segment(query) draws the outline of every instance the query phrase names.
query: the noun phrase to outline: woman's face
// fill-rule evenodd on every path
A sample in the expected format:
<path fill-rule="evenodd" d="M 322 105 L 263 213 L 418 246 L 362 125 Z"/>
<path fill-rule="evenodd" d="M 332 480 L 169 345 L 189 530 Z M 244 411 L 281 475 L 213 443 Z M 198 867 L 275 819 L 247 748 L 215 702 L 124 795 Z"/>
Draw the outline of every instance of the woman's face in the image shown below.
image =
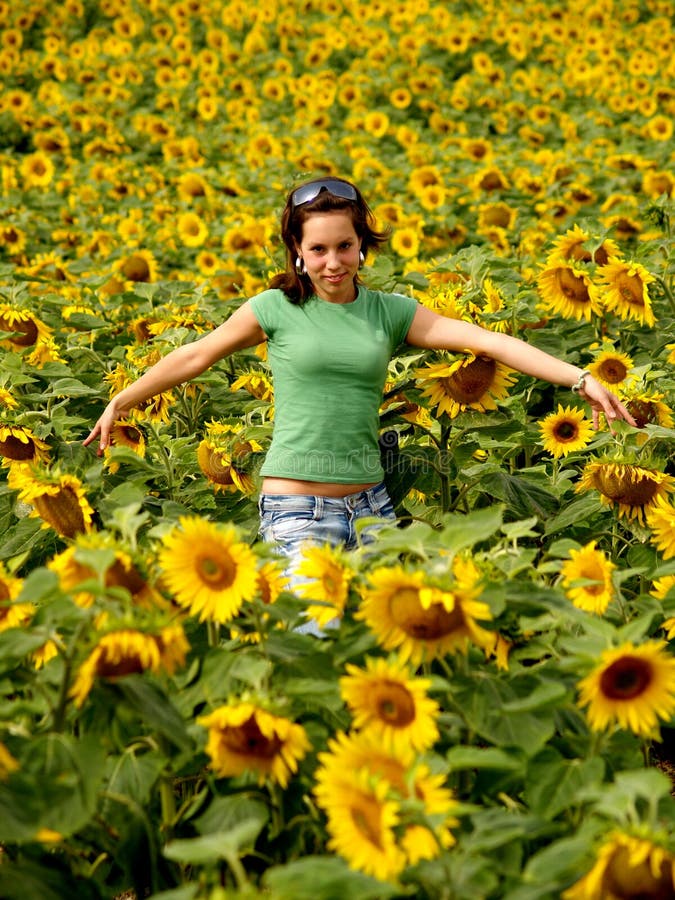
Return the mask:
<path fill-rule="evenodd" d="M 297 248 L 298 255 L 302 258 L 316 294 L 323 300 L 336 303 L 350 303 L 356 298 L 356 287 L 353 280 L 358 272 L 361 241 L 355 231 L 351 216 L 345 211 L 328 212 L 310 214 L 303 224 L 302 239 Z"/>

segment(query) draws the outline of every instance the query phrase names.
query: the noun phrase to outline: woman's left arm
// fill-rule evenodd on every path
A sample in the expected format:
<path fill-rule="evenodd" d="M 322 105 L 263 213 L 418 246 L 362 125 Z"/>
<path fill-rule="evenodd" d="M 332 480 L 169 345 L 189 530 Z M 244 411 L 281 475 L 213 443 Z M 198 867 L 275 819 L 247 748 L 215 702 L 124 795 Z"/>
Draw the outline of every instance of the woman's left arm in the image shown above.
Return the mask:
<path fill-rule="evenodd" d="M 469 350 L 477 356 L 490 357 L 510 368 L 539 379 L 555 384 L 571 387 L 577 385 L 584 369 L 559 359 L 515 337 L 491 331 L 471 323 L 442 316 L 424 307 L 419 305 L 405 340 L 410 345 L 422 348 L 460 352 Z M 604 413 L 610 429 L 613 421 L 619 418 L 636 427 L 636 422 L 617 396 L 607 390 L 591 375 L 585 375 L 579 394 L 591 405 L 594 425 L 598 428 L 600 412 Z"/>

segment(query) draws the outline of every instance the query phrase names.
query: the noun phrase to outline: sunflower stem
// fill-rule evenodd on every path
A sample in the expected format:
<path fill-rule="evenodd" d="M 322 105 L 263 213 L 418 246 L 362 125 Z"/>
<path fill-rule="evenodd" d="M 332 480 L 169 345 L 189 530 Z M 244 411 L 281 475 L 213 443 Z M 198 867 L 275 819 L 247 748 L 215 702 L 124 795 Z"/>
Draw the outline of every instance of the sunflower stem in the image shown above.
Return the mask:
<path fill-rule="evenodd" d="M 160 780 L 159 789 L 160 793 L 161 813 L 162 830 L 168 839 L 171 835 L 176 818 L 176 807 L 172 779 L 168 774 L 164 774 Z"/>
<path fill-rule="evenodd" d="M 220 637 L 220 623 L 208 619 L 207 624 L 207 630 L 208 646 L 215 648 L 219 647 Z"/>
<path fill-rule="evenodd" d="M 259 646 L 264 656 L 267 657 L 267 652 L 266 643 L 267 635 L 265 630 L 262 617 L 259 609 L 257 603 L 252 603 L 252 614 L 256 631 L 259 637 Z"/>
<path fill-rule="evenodd" d="M 53 717 L 53 731 L 58 733 L 62 732 L 64 727 L 66 710 L 69 697 L 69 692 L 74 659 L 82 636 L 91 623 L 86 619 L 80 623 L 73 636 L 70 652 L 64 655 L 64 666 L 57 704 Z"/>
<path fill-rule="evenodd" d="M 162 464 L 166 474 L 167 482 L 167 495 L 170 500 L 175 500 L 174 492 L 175 478 L 175 471 L 169 453 L 163 445 L 160 439 L 158 431 L 152 422 L 148 420 L 148 426 L 157 446 Z"/>
<path fill-rule="evenodd" d="M 656 281 L 660 286 L 672 309 L 673 313 L 675 313 L 675 298 L 668 285 L 665 280 L 657 276 L 656 277 Z"/>
<path fill-rule="evenodd" d="M 223 854 L 226 861 L 234 876 L 238 889 L 242 889 L 247 887 L 248 881 L 245 870 L 238 856 L 233 853 L 227 852 Z"/>
<path fill-rule="evenodd" d="M 439 456 L 441 463 L 439 470 L 440 482 L 441 508 L 443 514 L 449 512 L 451 504 L 450 499 L 450 483 L 448 475 L 446 462 L 448 454 L 449 438 L 452 426 L 442 421 L 440 440 L 438 445 L 439 449 Z"/>

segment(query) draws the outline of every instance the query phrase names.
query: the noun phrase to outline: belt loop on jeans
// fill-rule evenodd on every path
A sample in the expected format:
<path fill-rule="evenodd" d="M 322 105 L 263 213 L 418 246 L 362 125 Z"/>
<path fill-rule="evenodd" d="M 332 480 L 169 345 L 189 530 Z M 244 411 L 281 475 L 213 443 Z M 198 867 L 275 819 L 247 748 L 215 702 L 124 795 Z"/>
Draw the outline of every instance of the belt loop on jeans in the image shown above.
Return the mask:
<path fill-rule="evenodd" d="M 313 498 L 314 500 L 314 505 L 313 520 L 318 520 L 322 518 L 323 514 L 324 501 L 322 496 L 317 495 Z"/>
<path fill-rule="evenodd" d="M 374 487 L 366 490 L 365 494 L 371 511 L 375 514 L 378 514 L 379 510 L 378 503 L 377 504 L 376 494 L 381 487 L 381 485 L 377 485 Z"/>

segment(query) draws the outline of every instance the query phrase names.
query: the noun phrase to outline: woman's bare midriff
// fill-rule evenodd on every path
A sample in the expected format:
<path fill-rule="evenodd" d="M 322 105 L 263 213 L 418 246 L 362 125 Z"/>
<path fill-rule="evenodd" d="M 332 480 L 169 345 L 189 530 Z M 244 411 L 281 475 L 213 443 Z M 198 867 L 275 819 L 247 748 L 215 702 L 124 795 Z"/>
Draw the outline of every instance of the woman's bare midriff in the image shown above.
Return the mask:
<path fill-rule="evenodd" d="M 305 495 L 331 497 L 343 497 L 369 489 L 376 486 L 378 482 L 354 484 L 315 482 L 273 477 L 265 477 L 262 484 L 262 493 L 267 494 Z"/>

